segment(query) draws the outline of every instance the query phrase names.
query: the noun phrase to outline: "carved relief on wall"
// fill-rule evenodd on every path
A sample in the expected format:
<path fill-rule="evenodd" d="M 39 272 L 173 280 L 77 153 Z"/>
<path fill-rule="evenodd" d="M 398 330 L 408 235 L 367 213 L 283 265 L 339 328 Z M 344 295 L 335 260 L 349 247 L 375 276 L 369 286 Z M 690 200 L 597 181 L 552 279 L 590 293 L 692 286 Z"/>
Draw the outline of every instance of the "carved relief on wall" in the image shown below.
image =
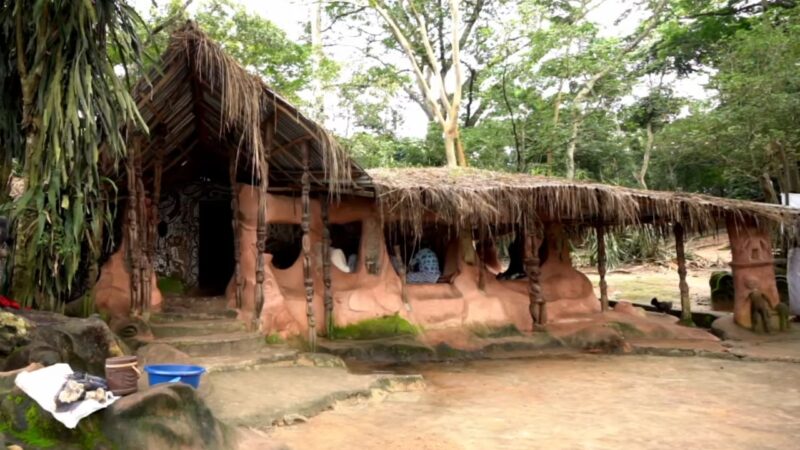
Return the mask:
<path fill-rule="evenodd" d="M 159 208 L 160 222 L 158 226 L 159 231 L 157 240 L 155 270 L 159 277 L 168 276 L 180 279 L 187 288 L 197 286 L 199 273 L 199 230 L 200 202 L 208 200 L 230 200 L 230 190 L 227 186 L 193 183 L 180 190 L 174 190 L 163 193 Z"/>

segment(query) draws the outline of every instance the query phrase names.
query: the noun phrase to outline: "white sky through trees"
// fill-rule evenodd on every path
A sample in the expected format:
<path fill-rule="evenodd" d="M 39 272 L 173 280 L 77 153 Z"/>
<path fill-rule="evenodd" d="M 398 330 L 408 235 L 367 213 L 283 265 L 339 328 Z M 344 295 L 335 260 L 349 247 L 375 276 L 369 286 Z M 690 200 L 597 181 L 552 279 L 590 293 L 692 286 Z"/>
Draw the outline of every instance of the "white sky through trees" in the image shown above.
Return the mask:
<path fill-rule="evenodd" d="M 309 4 L 311 0 L 232 0 L 242 5 L 250 12 L 258 14 L 272 22 L 286 32 L 291 39 L 298 41 L 308 41 L 309 37 L 305 35 L 310 15 Z M 601 36 L 625 36 L 634 32 L 637 25 L 644 16 L 641 10 L 635 11 L 619 24 L 614 23 L 621 13 L 634 2 L 630 0 L 606 0 L 601 7 L 595 9 L 587 16 L 590 20 L 602 26 Z M 427 129 L 427 118 L 418 105 L 407 99 L 407 107 L 401 109 L 404 113 L 402 124 L 396 132 L 399 136 L 424 137 Z M 672 83 L 677 95 L 698 99 L 709 97 L 703 85 L 707 82 L 707 77 L 701 73 L 688 79 L 676 80 Z M 358 43 L 342 42 L 333 43 L 326 39 L 325 50 L 327 56 L 340 64 L 358 57 L 357 50 L 353 47 Z M 146 20 L 153 3 L 162 6 L 170 0 L 128 0 Z M 329 119 L 325 125 L 338 134 L 346 134 L 350 131 L 344 119 L 336 115 L 328 114 Z M 335 94 L 329 92 L 326 96 L 326 109 L 331 110 L 338 103 Z M 634 89 L 634 95 L 643 96 L 647 94 L 648 88 L 645 81 Z M 205 0 L 195 0 L 190 7 L 190 12 L 194 12 Z M 302 98 L 311 101 L 311 92 L 301 92 Z M 347 77 L 347 67 L 343 67 L 343 75 Z"/>

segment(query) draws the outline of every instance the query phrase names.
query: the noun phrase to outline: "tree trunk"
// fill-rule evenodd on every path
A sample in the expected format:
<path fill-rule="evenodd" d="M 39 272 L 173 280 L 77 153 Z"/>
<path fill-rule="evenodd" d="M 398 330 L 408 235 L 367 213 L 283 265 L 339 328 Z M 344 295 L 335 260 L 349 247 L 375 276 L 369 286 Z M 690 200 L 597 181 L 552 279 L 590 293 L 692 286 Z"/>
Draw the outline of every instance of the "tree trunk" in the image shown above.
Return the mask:
<path fill-rule="evenodd" d="M 571 136 L 568 145 L 566 156 L 566 179 L 575 179 L 575 161 L 574 156 L 577 145 L 580 128 L 584 119 L 583 115 L 577 113 L 573 122 Z"/>
<path fill-rule="evenodd" d="M 322 61 L 324 57 L 321 27 L 322 9 L 322 0 L 313 0 L 311 6 L 311 16 L 310 25 L 312 50 L 311 55 L 312 65 L 314 73 L 312 80 L 312 88 L 314 99 L 313 118 L 320 122 L 324 122 L 324 95 L 321 74 Z"/>
<path fill-rule="evenodd" d="M 765 197 L 765 202 L 770 203 L 780 203 L 777 193 L 776 193 L 769 173 L 764 171 L 759 179 L 760 184 Z"/>
<path fill-rule="evenodd" d="M 646 127 L 647 139 L 644 152 L 641 169 L 637 175 L 637 181 L 643 189 L 648 189 L 646 182 L 646 176 L 648 169 L 654 142 L 654 135 L 651 122 L 648 122 Z"/>
<path fill-rule="evenodd" d="M 448 132 L 444 133 L 445 145 L 445 150 L 447 162 L 447 167 L 454 168 L 458 166 L 456 155 L 456 139 L 454 135 Z"/>

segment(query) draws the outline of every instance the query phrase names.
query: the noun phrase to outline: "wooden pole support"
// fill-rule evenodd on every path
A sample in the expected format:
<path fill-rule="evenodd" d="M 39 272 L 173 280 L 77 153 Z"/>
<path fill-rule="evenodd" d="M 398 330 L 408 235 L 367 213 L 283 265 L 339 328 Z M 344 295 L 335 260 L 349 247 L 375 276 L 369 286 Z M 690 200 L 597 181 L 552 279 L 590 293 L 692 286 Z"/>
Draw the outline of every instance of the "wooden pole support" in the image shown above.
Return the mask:
<path fill-rule="evenodd" d="M 687 269 L 686 269 L 685 246 L 685 231 L 683 225 L 679 223 L 675 223 L 673 229 L 675 237 L 676 251 L 676 256 L 678 268 L 680 297 L 681 299 L 681 322 L 688 325 L 693 324 L 690 299 L 689 294 L 689 287 L 686 281 Z"/>
<path fill-rule="evenodd" d="M 328 199 L 324 195 L 321 200 L 321 209 L 323 225 L 323 242 L 322 249 L 324 293 L 325 319 L 325 329 L 326 335 L 330 340 L 333 336 L 333 297 L 332 292 L 331 269 L 330 252 L 331 242 L 329 216 L 329 208 Z"/>
<path fill-rule="evenodd" d="M 231 191 L 231 210 L 232 214 L 231 225 L 233 230 L 234 248 L 234 260 L 235 304 L 235 309 L 242 309 L 243 281 L 241 275 L 241 243 L 239 233 L 238 215 L 239 207 L 238 203 L 237 174 L 238 152 L 230 152 L 233 154 L 229 156 L 229 176 Z"/>
<path fill-rule="evenodd" d="M 313 306 L 314 290 L 311 267 L 310 208 L 310 177 L 309 168 L 310 146 L 308 141 L 301 142 L 302 150 L 303 174 L 301 179 L 302 185 L 302 221 L 301 225 L 303 233 L 302 242 L 304 284 L 305 288 L 307 321 L 308 327 L 308 338 L 311 351 L 315 351 L 316 347 L 316 325 Z"/>
<path fill-rule="evenodd" d="M 542 241 L 542 224 L 536 223 L 532 226 L 526 227 L 524 239 L 525 269 L 528 277 L 529 309 L 534 327 L 537 325 L 543 325 L 547 322 L 546 313 L 546 306 L 542 294 L 540 282 L 540 276 L 541 270 L 538 252 Z"/>
<path fill-rule="evenodd" d="M 605 227 L 599 223 L 595 228 L 596 232 L 597 246 L 597 259 L 598 271 L 600 279 L 599 283 L 600 289 L 601 310 L 605 312 L 609 310 L 608 288 L 606 280 L 607 265 L 607 261 L 605 237 Z"/>

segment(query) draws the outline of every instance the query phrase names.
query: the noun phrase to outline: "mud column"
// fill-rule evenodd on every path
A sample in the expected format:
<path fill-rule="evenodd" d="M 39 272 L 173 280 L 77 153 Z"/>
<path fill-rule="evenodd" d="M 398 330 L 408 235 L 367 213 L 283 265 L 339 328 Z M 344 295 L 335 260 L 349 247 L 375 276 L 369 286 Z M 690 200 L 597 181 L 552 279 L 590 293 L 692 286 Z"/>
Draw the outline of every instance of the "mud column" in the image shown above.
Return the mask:
<path fill-rule="evenodd" d="M 769 229 L 765 227 L 760 227 L 751 220 L 740 220 L 728 219 L 727 228 L 731 246 L 732 258 L 731 264 L 734 282 L 734 306 L 733 310 L 735 323 L 748 329 L 752 328 L 751 313 L 751 307 L 748 297 L 749 292 L 745 285 L 745 280 L 751 279 L 757 284 L 757 288 L 770 299 L 770 303 L 774 306 L 778 304 L 779 297 L 775 280 L 774 263 Z"/>

